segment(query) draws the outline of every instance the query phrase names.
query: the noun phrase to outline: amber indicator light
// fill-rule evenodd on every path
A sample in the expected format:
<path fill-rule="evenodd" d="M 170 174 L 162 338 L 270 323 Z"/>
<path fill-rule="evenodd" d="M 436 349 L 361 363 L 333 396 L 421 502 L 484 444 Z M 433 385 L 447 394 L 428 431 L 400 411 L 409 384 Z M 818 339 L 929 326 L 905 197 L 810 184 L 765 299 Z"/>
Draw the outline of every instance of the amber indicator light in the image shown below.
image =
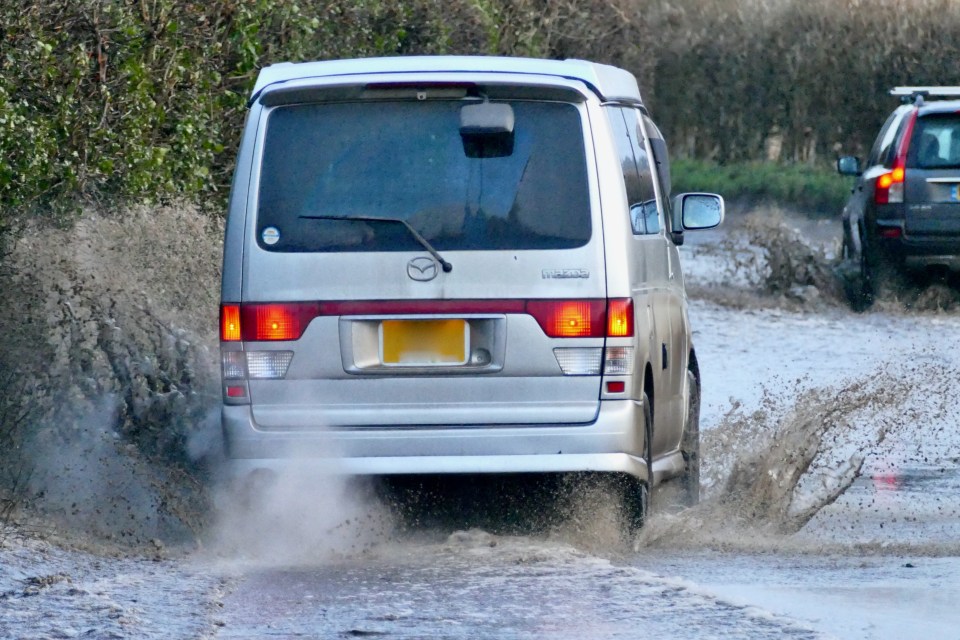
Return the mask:
<path fill-rule="evenodd" d="M 239 305 L 233 305 L 225 304 L 221 305 L 220 320 L 221 340 L 226 342 L 237 341 L 241 340 L 240 309 Z"/>

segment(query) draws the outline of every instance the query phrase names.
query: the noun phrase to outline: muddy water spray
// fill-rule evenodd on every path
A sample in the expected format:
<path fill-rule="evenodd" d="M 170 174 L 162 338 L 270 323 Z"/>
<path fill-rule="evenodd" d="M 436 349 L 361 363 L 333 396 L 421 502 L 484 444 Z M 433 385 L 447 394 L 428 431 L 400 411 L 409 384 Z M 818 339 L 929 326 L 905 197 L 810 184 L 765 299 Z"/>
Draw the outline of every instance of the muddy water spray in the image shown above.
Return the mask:
<path fill-rule="evenodd" d="M 794 534 L 806 544 L 893 545 L 883 523 L 909 520 L 911 507 L 919 513 L 932 508 L 942 514 L 945 507 L 960 518 L 960 508 L 919 502 L 899 512 L 886 512 L 877 504 L 878 493 L 890 488 L 885 479 L 936 467 L 946 474 L 957 468 L 957 403 L 960 391 L 953 382 L 960 372 L 933 360 L 917 364 L 889 367 L 875 375 L 834 387 L 802 391 L 792 405 L 767 393 L 761 409 L 749 412 L 736 405 L 715 428 L 704 433 L 703 454 L 707 498 L 701 505 L 680 514 L 655 517 L 641 537 L 642 545 L 713 545 L 762 549 L 783 547 Z M 895 543 L 916 546 L 949 544 L 948 532 L 939 540 L 899 540 Z M 834 535 L 836 527 L 863 530 L 854 538 Z M 846 495 L 854 485 L 869 485 L 855 490 L 856 498 Z"/>

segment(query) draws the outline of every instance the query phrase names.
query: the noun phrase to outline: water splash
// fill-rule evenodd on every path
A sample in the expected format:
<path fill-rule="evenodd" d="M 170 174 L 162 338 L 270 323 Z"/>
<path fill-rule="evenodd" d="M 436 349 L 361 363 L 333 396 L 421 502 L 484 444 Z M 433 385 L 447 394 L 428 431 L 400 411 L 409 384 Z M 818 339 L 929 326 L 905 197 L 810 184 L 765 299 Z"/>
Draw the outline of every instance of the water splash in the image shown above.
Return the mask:
<path fill-rule="evenodd" d="M 930 510 L 942 514 L 944 508 L 918 495 L 892 509 L 883 509 L 874 495 L 897 487 L 900 477 L 910 477 L 938 467 L 946 478 L 958 468 L 957 401 L 960 396 L 955 368 L 932 361 L 897 365 L 841 385 L 799 392 L 792 405 L 768 392 L 760 409 L 749 411 L 736 404 L 715 428 L 704 433 L 703 451 L 706 500 L 696 507 L 678 514 L 662 514 L 652 520 L 640 536 L 640 544 L 648 546 L 708 546 L 758 549 L 829 544 L 842 547 L 900 544 L 948 544 L 952 530 L 948 526 L 934 541 L 928 532 L 912 541 L 892 540 L 892 524 L 912 517 L 923 520 Z"/>

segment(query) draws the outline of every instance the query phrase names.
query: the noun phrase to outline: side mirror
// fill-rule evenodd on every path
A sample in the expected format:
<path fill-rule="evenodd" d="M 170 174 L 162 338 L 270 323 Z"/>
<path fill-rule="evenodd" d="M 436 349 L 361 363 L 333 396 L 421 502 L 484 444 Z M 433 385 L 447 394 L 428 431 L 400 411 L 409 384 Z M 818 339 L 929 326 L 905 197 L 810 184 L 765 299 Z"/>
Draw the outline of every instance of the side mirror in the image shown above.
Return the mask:
<path fill-rule="evenodd" d="M 674 211 L 679 211 L 683 230 L 696 230 L 713 228 L 717 226 L 724 220 L 725 206 L 723 198 L 719 195 L 706 193 L 684 193 L 676 196 L 673 201 Z"/>
<path fill-rule="evenodd" d="M 465 105 L 460 110 L 460 133 L 467 157 L 476 158 L 507 157 L 513 153 L 514 135 L 514 112 L 509 104 L 485 102 Z"/>
<path fill-rule="evenodd" d="M 862 170 L 859 158 L 852 156 L 843 156 L 837 159 L 837 171 L 842 175 L 855 176 L 859 176 L 862 174 Z"/>

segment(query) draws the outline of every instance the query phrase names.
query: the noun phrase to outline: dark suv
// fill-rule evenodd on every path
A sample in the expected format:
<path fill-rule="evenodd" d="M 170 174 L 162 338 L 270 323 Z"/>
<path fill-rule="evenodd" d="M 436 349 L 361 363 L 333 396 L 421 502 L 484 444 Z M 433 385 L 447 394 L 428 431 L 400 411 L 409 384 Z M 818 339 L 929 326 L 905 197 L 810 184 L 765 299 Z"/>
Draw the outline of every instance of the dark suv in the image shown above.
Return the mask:
<path fill-rule="evenodd" d="M 839 173 L 858 177 L 851 196 L 843 210 L 843 256 L 858 264 L 851 293 L 855 305 L 867 307 L 889 280 L 907 271 L 921 271 L 930 267 L 960 271 L 960 87 L 896 87 L 890 93 L 901 98 L 902 104 L 890 115 L 881 129 L 864 167 L 859 158 L 847 156 L 837 159 Z"/>

